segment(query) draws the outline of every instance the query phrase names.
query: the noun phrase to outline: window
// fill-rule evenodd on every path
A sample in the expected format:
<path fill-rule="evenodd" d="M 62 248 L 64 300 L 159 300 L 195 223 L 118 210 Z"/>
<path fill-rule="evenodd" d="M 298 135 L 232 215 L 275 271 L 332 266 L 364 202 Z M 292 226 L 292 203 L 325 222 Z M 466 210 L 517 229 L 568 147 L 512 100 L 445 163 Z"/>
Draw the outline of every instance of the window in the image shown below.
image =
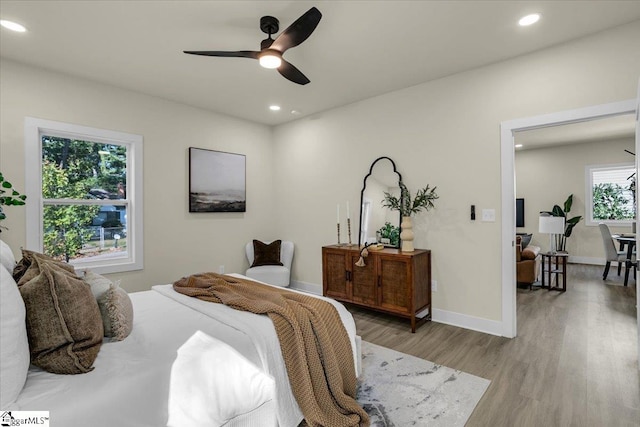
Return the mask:
<path fill-rule="evenodd" d="M 73 264 L 78 269 L 90 268 L 97 273 L 109 273 L 143 269 L 142 214 L 142 136 L 26 117 L 25 130 L 27 212 L 27 247 Z"/>
<path fill-rule="evenodd" d="M 635 184 L 636 180 L 634 164 L 629 163 L 623 164 L 586 166 L 586 210 L 587 216 L 586 225 L 596 225 L 601 222 L 616 225 L 630 224 L 635 218 Z"/>

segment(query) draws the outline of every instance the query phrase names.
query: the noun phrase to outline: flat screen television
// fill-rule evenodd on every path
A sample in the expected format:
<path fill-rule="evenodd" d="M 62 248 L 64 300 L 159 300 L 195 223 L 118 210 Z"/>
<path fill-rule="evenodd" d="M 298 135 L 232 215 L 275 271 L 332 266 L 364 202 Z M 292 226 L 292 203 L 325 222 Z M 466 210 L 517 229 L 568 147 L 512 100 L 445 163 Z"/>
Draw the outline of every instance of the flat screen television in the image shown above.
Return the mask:
<path fill-rule="evenodd" d="M 524 198 L 517 198 L 516 201 L 516 227 L 524 227 L 525 225 L 525 219 L 524 202 Z"/>

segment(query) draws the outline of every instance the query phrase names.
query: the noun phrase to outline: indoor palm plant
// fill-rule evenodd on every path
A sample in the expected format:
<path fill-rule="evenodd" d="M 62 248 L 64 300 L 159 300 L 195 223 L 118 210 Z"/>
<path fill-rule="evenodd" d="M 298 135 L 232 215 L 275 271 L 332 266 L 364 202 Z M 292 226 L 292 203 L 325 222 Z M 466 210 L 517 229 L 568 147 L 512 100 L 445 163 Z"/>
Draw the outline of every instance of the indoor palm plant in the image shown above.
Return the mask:
<path fill-rule="evenodd" d="M 412 199 L 409 191 L 402 181 L 399 183 L 400 191 L 400 196 L 399 198 L 387 192 L 384 192 L 384 199 L 382 205 L 392 210 L 398 210 L 402 216 L 401 231 L 400 236 L 402 243 L 402 251 L 406 252 L 410 252 L 414 250 L 413 243 L 413 237 L 411 216 L 424 210 L 427 211 L 435 207 L 433 201 L 439 198 L 435 191 L 437 187 L 430 188 L 429 185 L 417 191 L 415 197 Z"/>
<path fill-rule="evenodd" d="M 3 210 L 3 206 L 10 206 L 25 205 L 25 201 L 27 196 L 22 194 L 15 190 L 10 182 L 5 180 L 3 175 L 0 171 L 0 221 L 4 220 L 6 219 L 6 215 Z M 2 230 L 7 228 L 1 225 L 0 225 L 0 233 Z"/>
<path fill-rule="evenodd" d="M 582 218 L 582 216 L 576 216 L 568 219 L 568 215 L 571 209 L 573 200 L 573 194 L 570 194 L 563 204 L 564 209 L 558 205 L 554 205 L 552 211 L 547 212 L 553 216 L 565 218 L 565 229 L 564 234 L 556 235 L 556 248 L 560 251 L 566 251 L 566 239 L 571 236 L 573 229 L 579 222 Z"/>

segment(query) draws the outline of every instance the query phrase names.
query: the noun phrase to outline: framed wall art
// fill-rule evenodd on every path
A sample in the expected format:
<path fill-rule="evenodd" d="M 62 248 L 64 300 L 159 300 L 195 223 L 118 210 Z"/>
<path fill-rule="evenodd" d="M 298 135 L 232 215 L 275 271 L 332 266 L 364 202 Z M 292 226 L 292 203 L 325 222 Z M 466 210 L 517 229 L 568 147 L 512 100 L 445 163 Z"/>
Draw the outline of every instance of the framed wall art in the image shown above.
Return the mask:
<path fill-rule="evenodd" d="M 189 147 L 189 212 L 246 212 L 246 155 Z"/>

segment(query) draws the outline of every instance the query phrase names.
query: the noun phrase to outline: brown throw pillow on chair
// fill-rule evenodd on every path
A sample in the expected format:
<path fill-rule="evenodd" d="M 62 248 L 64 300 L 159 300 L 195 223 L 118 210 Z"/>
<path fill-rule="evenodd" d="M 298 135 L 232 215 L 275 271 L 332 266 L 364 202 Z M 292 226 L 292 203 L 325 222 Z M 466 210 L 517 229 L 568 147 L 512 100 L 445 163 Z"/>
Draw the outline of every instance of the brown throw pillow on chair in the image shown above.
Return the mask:
<path fill-rule="evenodd" d="M 269 244 L 253 239 L 254 253 L 254 260 L 251 266 L 252 267 L 271 265 L 283 266 L 283 264 L 280 260 L 281 244 L 281 240 L 276 240 Z"/>

